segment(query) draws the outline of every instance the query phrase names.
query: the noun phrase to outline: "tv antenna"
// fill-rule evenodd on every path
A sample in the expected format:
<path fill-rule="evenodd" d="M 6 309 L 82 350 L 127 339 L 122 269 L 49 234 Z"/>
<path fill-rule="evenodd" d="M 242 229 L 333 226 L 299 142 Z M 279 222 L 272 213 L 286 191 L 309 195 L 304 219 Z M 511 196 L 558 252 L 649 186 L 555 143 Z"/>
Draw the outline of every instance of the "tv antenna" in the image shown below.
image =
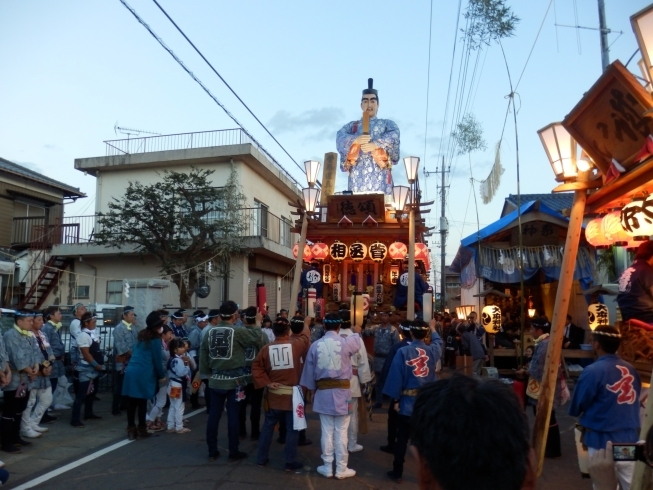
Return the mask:
<path fill-rule="evenodd" d="M 118 125 L 117 121 L 114 126 L 114 132 L 116 135 L 119 133 L 129 136 L 128 137 L 129 140 L 132 135 L 136 136 L 140 136 L 141 134 L 158 135 L 162 135 L 159 133 L 149 131 L 130 128 L 122 127 Z"/>

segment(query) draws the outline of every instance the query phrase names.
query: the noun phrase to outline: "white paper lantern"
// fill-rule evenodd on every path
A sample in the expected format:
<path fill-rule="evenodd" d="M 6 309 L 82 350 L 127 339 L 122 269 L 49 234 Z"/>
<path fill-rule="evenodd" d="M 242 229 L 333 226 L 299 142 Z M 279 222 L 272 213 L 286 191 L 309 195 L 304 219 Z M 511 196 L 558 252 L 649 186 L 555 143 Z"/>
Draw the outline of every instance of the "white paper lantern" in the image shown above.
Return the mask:
<path fill-rule="evenodd" d="M 590 328 L 593 332 L 598 326 L 609 325 L 609 310 L 607 305 L 599 303 L 595 303 L 588 306 L 588 320 Z"/>
<path fill-rule="evenodd" d="M 481 318 L 481 322 L 487 333 L 491 334 L 495 334 L 501 331 L 501 310 L 499 306 L 495 305 L 488 305 L 483 307 Z"/>

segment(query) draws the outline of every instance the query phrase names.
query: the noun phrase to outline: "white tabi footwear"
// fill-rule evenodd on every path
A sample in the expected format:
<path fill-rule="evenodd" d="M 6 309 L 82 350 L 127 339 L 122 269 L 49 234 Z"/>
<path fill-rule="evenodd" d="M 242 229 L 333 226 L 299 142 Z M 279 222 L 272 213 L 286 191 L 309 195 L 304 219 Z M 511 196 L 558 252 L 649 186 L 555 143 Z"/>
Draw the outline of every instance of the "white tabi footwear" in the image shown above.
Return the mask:
<path fill-rule="evenodd" d="M 356 475 L 356 471 L 352 469 L 348 468 L 346 470 L 341 473 L 336 473 L 335 478 L 338 479 L 343 479 L 352 477 Z"/>
<path fill-rule="evenodd" d="M 45 427 L 39 426 L 38 424 L 34 424 L 30 427 L 35 431 L 40 433 L 44 433 L 48 431 L 50 429 Z"/>
<path fill-rule="evenodd" d="M 363 446 L 358 444 L 357 444 L 351 448 L 348 448 L 348 452 L 351 453 L 359 452 L 363 450 Z"/>
<path fill-rule="evenodd" d="M 21 437 L 32 438 L 38 438 L 42 436 L 41 432 L 34 431 L 31 427 L 24 430 L 21 429 L 20 434 Z"/>
<path fill-rule="evenodd" d="M 323 476 L 327 478 L 331 478 L 333 475 L 332 469 L 330 465 L 329 466 L 325 465 L 321 465 L 316 468 L 316 471 Z"/>

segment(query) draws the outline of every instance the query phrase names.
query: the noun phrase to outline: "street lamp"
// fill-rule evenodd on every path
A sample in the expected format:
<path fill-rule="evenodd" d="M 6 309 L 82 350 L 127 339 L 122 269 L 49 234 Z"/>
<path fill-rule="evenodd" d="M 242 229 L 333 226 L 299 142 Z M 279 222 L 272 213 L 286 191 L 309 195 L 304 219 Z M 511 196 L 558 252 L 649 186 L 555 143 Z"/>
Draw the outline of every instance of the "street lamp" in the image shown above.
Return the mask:
<path fill-rule="evenodd" d="M 534 308 L 528 308 L 528 315 L 530 319 L 534 318 L 536 313 L 536 309 Z"/>
<path fill-rule="evenodd" d="M 417 172 L 420 160 L 420 158 L 413 156 L 409 156 L 404 158 L 404 162 L 407 178 L 410 184 L 414 183 L 417 177 Z"/>
<path fill-rule="evenodd" d="M 305 206 L 307 213 L 314 213 L 317 207 L 319 200 L 320 193 L 320 189 L 312 187 L 302 189 Z"/>
<path fill-rule="evenodd" d="M 308 184 L 310 188 L 313 188 L 315 185 L 319 171 L 321 165 L 319 161 L 310 160 L 304 162 L 305 170 Z"/>
<path fill-rule="evenodd" d="M 643 59 L 643 65 L 642 69 L 648 71 L 648 76 L 645 74 L 644 78 L 650 81 L 653 65 L 651 61 L 651 56 L 653 53 L 653 5 L 652 4 L 630 17 L 631 25 L 636 37 Z"/>
<path fill-rule="evenodd" d="M 417 172 L 420 160 L 419 157 L 409 156 L 404 158 L 404 162 L 407 178 L 411 187 L 411 196 L 410 194 L 411 203 L 409 211 L 409 233 L 408 256 L 408 283 L 407 306 L 407 319 L 412 321 L 415 317 L 415 225 L 415 207 L 417 204 L 417 199 L 415 185 L 417 178 Z"/>
<path fill-rule="evenodd" d="M 578 170 L 576 160 L 577 145 L 575 141 L 564 127 L 559 123 L 553 123 L 539 130 L 538 134 L 544 147 L 553 170 L 557 181 L 564 182 L 575 179 L 578 174 Z"/>
<path fill-rule="evenodd" d="M 406 186 L 397 185 L 399 186 L 393 186 L 393 195 L 395 211 L 398 216 L 401 216 L 403 213 L 409 197 L 410 188 Z"/>

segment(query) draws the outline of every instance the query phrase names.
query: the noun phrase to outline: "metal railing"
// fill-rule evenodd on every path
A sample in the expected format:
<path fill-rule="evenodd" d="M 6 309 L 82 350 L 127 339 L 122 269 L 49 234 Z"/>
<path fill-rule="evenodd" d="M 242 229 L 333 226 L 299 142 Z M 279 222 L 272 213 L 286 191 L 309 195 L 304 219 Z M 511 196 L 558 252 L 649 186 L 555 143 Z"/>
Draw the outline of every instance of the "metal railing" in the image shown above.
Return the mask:
<path fill-rule="evenodd" d="M 290 220 L 276 216 L 264 208 L 241 208 L 242 217 L 245 223 L 244 229 L 241 236 L 246 237 L 264 237 L 280 245 L 290 248 L 296 239 L 291 232 L 292 224 Z M 65 233 L 58 235 L 62 239 L 56 243 L 65 244 L 74 244 L 93 243 L 97 234 L 101 229 L 102 225 L 96 214 L 86 216 L 77 216 L 63 217 L 63 225 L 50 225 L 54 226 L 60 226 Z M 218 215 L 214 216 L 208 215 L 206 220 L 219 219 Z"/>
<path fill-rule="evenodd" d="M 155 136 L 151 136 L 114 140 L 105 140 L 106 156 L 115 156 L 163 151 L 213 147 L 240 144 L 250 144 L 266 155 L 275 166 L 280 170 L 301 190 L 301 185 L 296 180 L 270 153 L 250 138 L 246 132 L 239 128 L 234 129 L 218 130 Z"/>

